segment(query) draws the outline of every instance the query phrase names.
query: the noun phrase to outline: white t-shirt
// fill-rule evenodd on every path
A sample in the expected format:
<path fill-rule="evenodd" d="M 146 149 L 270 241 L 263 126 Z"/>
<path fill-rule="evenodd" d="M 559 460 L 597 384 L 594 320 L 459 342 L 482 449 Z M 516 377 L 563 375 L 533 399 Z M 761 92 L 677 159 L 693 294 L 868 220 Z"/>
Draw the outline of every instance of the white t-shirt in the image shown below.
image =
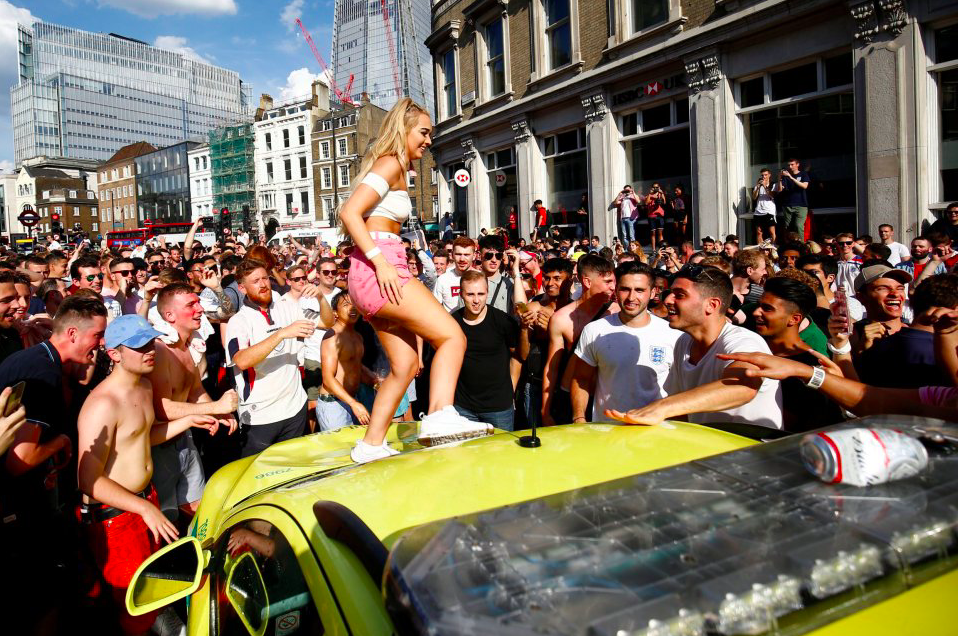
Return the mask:
<path fill-rule="evenodd" d="M 232 366 L 239 399 L 240 424 L 259 425 L 279 422 L 297 415 L 307 400 L 299 371 L 297 357 L 303 345 L 295 338 L 284 339 L 259 363 L 244 371 L 233 365 L 232 358 L 238 352 L 262 341 L 301 317 L 297 306 L 292 303 L 284 302 L 275 293 L 268 312 L 263 312 L 247 298 L 238 312 L 230 318 L 226 326 L 228 364 Z"/>
<path fill-rule="evenodd" d="M 910 258 L 910 250 L 904 245 L 898 242 L 893 242 L 886 245 L 891 251 L 888 261 L 892 266 L 896 266 L 904 259 Z"/>
<path fill-rule="evenodd" d="M 590 322 L 583 329 L 575 353 L 584 363 L 597 368 L 597 377 L 592 421 L 603 421 L 606 408 L 623 411 L 642 407 L 666 395 L 663 388 L 674 358 L 674 345 L 683 332 L 671 328 L 666 321 L 653 315 L 649 324 L 644 327 L 636 328 L 623 325 L 618 313 Z"/>
<path fill-rule="evenodd" d="M 460 282 L 461 276 L 453 267 L 438 277 L 434 291 L 434 295 L 449 313 L 455 310 L 460 306 Z"/>
<path fill-rule="evenodd" d="M 776 208 L 771 190 L 763 185 L 755 186 L 758 191 L 755 201 L 754 215 L 770 215 L 774 217 L 776 214 Z"/>
<path fill-rule="evenodd" d="M 721 379 L 725 369 L 732 361 L 717 359 L 717 354 L 743 352 L 771 353 L 765 341 L 757 334 L 741 327 L 726 324 L 718 338 L 700 360 L 694 365 L 689 362 L 689 354 L 693 339 L 687 334 L 683 334 L 675 344 L 675 358 L 664 387 L 669 396 L 704 385 Z M 739 407 L 717 412 L 687 414 L 688 421 L 695 423 L 721 423 L 730 422 L 747 423 L 778 429 L 782 429 L 782 394 L 779 380 L 764 379 L 758 392 L 751 401 Z"/>

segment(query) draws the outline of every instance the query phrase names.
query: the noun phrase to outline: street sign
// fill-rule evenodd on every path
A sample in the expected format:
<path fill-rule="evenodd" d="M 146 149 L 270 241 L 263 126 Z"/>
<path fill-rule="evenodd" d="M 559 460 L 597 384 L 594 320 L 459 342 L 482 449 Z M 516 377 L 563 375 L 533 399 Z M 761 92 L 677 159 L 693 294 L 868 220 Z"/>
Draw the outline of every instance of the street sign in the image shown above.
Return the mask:
<path fill-rule="evenodd" d="M 495 175 L 495 182 L 497 187 L 501 187 L 505 185 L 507 178 L 504 172 L 498 171 Z"/>
<path fill-rule="evenodd" d="M 454 176 L 454 180 L 456 184 L 460 187 L 464 187 L 468 186 L 471 180 L 470 173 L 464 169 L 460 169 L 455 172 Z"/>
<path fill-rule="evenodd" d="M 18 217 L 19 222 L 24 226 L 31 227 L 37 224 L 39 220 L 39 215 L 36 211 L 32 210 L 24 210 Z"/>

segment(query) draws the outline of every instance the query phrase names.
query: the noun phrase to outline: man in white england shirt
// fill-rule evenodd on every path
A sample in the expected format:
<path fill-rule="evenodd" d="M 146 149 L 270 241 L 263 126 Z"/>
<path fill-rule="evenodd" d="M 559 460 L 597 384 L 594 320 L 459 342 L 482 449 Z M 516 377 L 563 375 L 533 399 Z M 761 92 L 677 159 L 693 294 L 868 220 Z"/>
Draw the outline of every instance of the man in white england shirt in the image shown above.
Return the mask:
<path fill-rule="evenodd" d="M 782 429 L 782 392 L 778 381 L 748 377 L 745 371 L 756 368 L 749 364 L 721 359 L 719 355 L 744 352 L 770 353 L 767 343 L 757 334 L 728 323 L 724 317 L 732 295 L 731 281 L 725 273 L 715 268 L 692 265 L 680 271 L 671 287 L 672 293 L 664 303 L 668 311 L 668 322 L 674 328 L 685 332 L 676 342 L 674 360 L 664 387 L 668 396 L 644 407 L 624 412 L 609 410 L 605 415 L 620 421 L 635 424 L 656 425 L 667 419 L 682 417 L 693 423 L 744 423 Z"/>
<path fill-rule="evenodd" d="M 623 263 L 616 268 L 616 299 L 620 311 L 589 323 L 583 328 L 575 353 L 577 359 L 570 392 L 574 422 L 603 421 L 607 409 L 623 411 L 644 406 L 666 396 L 663 387 L 672 364 L 674 344 L 683 333 L 671 328 L 666 321 L 649 313 L 647 309 L 654 287 L 654 273 L 648 265 L 633 261 Z M 587 407 L 590 392 L 596 397 L 591 419 Z"/>

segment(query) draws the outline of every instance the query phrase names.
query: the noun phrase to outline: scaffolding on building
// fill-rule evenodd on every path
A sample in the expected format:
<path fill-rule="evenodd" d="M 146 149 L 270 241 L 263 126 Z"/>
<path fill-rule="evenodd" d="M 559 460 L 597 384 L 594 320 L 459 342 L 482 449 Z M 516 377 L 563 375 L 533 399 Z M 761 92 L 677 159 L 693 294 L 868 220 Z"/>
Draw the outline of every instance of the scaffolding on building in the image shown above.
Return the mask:
<path fill-rule="evenodd" d="M 244 121 L 221 124 L 209 132 L 212 191 L 217 215 L 222 208 L 227 208 L 230 212 L 230 224 L 234 232 L 243 227 L 244 206 L 248 207 L 252 229 L 257 228 L 256 217 L 257 210 L 255 193 L 254 166 L 254 135 L 252 122 Z"/>

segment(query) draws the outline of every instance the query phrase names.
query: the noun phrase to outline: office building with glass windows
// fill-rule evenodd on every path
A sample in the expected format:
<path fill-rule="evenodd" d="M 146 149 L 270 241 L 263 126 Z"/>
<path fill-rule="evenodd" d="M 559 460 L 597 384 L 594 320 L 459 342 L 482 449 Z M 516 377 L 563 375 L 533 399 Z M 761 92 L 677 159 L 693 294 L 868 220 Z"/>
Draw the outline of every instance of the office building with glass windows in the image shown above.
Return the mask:
<path fill-rule="evenodd" d="M 522 236 L 531 235 L 533 200 L 541 199 L 559 224 L 570 224 L 581 204 L 589 211 L 590 232 L 606 243 L 618 233 L 613 200 L 627 182 L 643 195 L 657 182 L 673 197 L 677 185 L 690 215 L 691 237 L 741 235 L 743 244 L 753 242 L 751 191 L 763 167 L 777 176 L 790 158 L 797 158 L 811 178 L 807 196 L 812 218 L 805 231 L 816 236 L 841 230 L 876 235 L 879 223 L 891 223 L 906 244 L 958 196 L 958 5 L 942 0 L 906 3 L 902 0 L 811 0 L 798 4 L 775 0 L 761 4 L 735 0 L 615 0 L 583 3 L 570 0 L 530 0 L 506 5 L 495 0 L 439 0 L 433 4 L 433 30 L 428 39 L 436 88 L 436 132 L 432 150 L 441 171 L 439 213 L 452 212 L 458 227 L 475 236 L 479 228 L 504 225 L 512 205 L 518 208 Z M 464 189 L 453 182 L 453 175 L 464 167 L 472 177 Z"/>
<path fill-rule="evenodd" d="M 186 141 L 134 157 L 138 227 L 142 227 L 144 221 L 190 223 L 193 219 L 192 213 L 189 156 L 190 151 L 202 146 L 200 142 Z"/>
<path fill-rule="evenodd" d="M 355 104 L 359 105 L 362 93 L 366 93 L 373 104 L 387 111 L 403 96 L 407 96 L 431 110 L 434 102 L 431 55 L 424 42 L 430 31 L 430 0 L 335 0 L 332 52 L 332 67 L 338 89 L 348 95 Z"/>
<path fill-rule="evenodd" d="M 29 25 L 18 25 L 18 83 L 11 88 L 11 110 L 16 164 L 35 156 L 84 158 L 105 161 L 126 145 L 144 140 L 160 148 L 187 139 L 201 139 L 219 122 L 249 113 L 250 89 L 235 72 L 186 58 L 182 54 L 151 46 L 143 42 L 114 34 L 94 33 L 39 21 Z"/>

